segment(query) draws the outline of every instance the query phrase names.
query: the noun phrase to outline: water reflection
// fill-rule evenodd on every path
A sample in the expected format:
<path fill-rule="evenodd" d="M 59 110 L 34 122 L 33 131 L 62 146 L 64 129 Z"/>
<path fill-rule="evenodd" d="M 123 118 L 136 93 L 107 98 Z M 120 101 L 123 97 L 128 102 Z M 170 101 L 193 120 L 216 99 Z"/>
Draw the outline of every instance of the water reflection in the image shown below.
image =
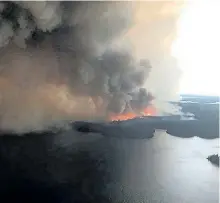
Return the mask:
<path fill-rule="evenodd" d="M 153 138 L 140 140 L 131 139 L 109 138 L 94 134 L 86 134 L 85 137 L 73 131 L 59 135 L 33 135 L 21 137 L 2 136 L 0 140 L 0 162 L 3 167 L 0 172 L 1 183 L 0 188 L 0 200 L 6 197 L 12 202 L 20 200 L 24 202 L 39 202 L 44 201 L 56 203 L 64 202 L 107 203 L 133 203 L 138 202 L 149 203 L 173 203 L 180 202 L 197 203 L 218 202 L 218 183 L 219 169 L 211 164 L 206 158 L 208 155 L 217 153 L 219 148 L 218 139 L 214 140 L 205 140 L 195 137 L 186 139 L 171 136 L 162 132 L 157 132 Z"/>
<path fill-rule="evenodd" d="M 143 141 L 144 140 L 111 140 L 111 144 L 119 153 L 118 160 L 121 166 L 121 180 L 122 184 L 115 184 L 115 191 L 117 191 L 116 198 L 128 202 L 168 202 L 166 203 L 187 202 L 191 203 L 200 202 L 218 202 L 219 174 L 219 169 L 208 162 L 206 158 L 209 155 L 218 152 L 218 139 L 214 140 L 205 140 L 195 137 L 187 139 L 173 137 L 163 132 L 157 132 L 155 136 L 151 139 Z"/>

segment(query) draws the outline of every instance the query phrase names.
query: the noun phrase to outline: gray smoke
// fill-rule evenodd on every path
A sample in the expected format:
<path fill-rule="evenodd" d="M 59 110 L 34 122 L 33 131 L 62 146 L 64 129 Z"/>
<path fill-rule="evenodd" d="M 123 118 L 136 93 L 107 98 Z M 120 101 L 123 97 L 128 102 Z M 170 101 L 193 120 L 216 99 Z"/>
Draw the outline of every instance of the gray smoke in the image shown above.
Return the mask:
<path fill-rule="evenodd" d="M 68 120 L 93 119 L 103 119 L 108 118 L 110 114 L 115 113 L 119 114 L 128 111 L 140 111 L 152 101 L 152 94 L 144 86 L 152 68 L 150 62 L 146 59 L 139 60 L 130 50 L 116 45 L 117 40 L 124 37 L 133 24 L 136 9 L 133 2 L 6 2 L 0 4 L 0 93 L 0 128 L 21 131 L 26 131 L 36 129 L 43 129 L 50 125 L 59 124 Z"/>

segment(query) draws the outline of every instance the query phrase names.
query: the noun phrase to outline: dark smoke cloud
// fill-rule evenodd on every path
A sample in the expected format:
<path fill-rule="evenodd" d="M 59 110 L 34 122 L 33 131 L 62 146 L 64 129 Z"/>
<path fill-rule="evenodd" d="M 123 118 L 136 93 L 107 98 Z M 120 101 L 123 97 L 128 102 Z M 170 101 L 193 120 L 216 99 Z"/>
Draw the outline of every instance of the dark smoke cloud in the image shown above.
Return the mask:
<path fill-rule="evenodd" d="M 133 2 L 5 2 L 0 4 L 0 84 L 1 97 L 0 108 L 0 128 L 21 131 L 26 131 L 36 129 L 43 129 L 50 125 L 59 124 L 66 120 L 95 119 L 107 118 L 112 113 L 122 113 L 126 111 L 139 111 L 147 106 L 152 99 L 152 94 L 143 87 L 152 69 L 150 62 L 146 59 L 137 59 L 131 51 L 120 46 L 115 46 L 115 42 L 127 33 L 134 23 L 134 19 L 136 8 Z"/>

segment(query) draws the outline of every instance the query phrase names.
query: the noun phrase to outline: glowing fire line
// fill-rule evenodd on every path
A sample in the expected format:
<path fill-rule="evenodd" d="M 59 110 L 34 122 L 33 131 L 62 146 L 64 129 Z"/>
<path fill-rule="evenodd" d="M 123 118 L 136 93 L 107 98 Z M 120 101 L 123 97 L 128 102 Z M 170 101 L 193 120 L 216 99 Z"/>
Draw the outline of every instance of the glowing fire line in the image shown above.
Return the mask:
<path fill-rule="evenodd" d="M 137 117 L 146 116 L 152 116 L 156 115 L 156 111 L 155 107 L 151 106 L 149 106 L 145 108 L 140 114 L 140 115 L 137 114 L 133 112 L 130 112 L 117 115 L 112 115 L 110 118 L 110 120 L 114 121 L 121 120 L 127 120 L 132 119 Z"/>

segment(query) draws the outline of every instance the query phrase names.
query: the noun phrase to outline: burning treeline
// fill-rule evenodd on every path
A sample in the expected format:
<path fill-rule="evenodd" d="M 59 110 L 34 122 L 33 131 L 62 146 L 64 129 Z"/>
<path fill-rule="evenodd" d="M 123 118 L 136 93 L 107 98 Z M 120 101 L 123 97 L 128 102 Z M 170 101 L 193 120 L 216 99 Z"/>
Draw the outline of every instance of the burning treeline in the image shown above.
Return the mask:
<path fill-rule="evenodd" d="M 142 112 L 146 115 L 155 113 L 154 108 L 149 107 L 154 97 L 155 100 L 170 97 L 177 87 L 179 72 L 174 66 L 170 66 L 170 49 L 175 31 L 175 25 L 178 15 L 179 4 L 171 2 L 52 2 L 5 2 L 0 4 L 0 113 L 0 128 L 22 132 L 37 129 L 43 129 L 50 125 L 61 124 L 67 120 L 98 119 L 114 119 L 113 115 L 138 115 Z"/>

